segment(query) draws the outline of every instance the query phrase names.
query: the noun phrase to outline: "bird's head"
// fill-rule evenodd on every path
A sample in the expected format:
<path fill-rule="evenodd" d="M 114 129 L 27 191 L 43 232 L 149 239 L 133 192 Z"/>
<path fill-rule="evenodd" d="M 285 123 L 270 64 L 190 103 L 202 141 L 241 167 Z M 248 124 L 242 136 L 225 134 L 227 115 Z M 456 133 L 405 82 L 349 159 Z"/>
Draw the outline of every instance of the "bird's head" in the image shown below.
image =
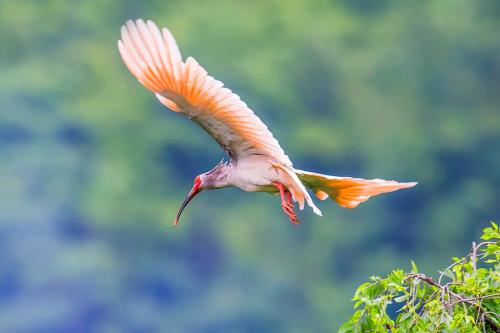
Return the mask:
<path fill-rule="evenodd" d="M 179 223 L 179 219 L 184 209 L 192 199 L 199 193 L 203 190 L 209 190 L 221 188 L 226 187 L 231 185 L 228 180 L 228 174 L 230 169 L 229 165 L 221 161 L 218 165 L 211 170 L 205 173 L 199 175 L 195 177 L 193 186 L 191 190 L 186 197 L 180 208 L 178 212 L 175 220 L 174 225 L 175 227 Z"/>

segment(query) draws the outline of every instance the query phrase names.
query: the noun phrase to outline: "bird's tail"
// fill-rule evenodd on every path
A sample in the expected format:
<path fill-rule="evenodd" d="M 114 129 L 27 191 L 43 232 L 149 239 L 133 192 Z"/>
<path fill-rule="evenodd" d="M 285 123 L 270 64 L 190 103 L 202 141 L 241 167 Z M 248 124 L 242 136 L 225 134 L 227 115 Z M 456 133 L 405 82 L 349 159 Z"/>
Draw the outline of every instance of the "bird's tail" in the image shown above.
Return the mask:
<path fill-rule="evenodd" d="M 418 182 L 410 182 L 402 183 L 395 181 L 391 181 L 380 179 L 372 179 L 370 180 L 358 178 L 342 177 L 337 177 L 299 170 L 295 170 L 296 174 L 302 183 L 307 187 L 311 189 L 320 200 L 324 200 L 329 197 L 336 201 L 341 206 L 347 208 L 355 208 L 361 203 L 367 201 L 370 197 L 385 193 L 415 186 Z"/>

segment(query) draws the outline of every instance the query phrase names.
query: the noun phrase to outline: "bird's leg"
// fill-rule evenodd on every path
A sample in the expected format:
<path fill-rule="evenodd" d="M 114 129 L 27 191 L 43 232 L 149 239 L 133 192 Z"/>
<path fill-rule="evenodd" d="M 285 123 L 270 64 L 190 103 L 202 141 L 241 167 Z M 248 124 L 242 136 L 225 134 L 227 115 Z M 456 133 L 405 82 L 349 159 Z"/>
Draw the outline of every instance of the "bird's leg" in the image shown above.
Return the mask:
<path fill-rule="evenodd" d="M 279 190 L 281 198 L 283 211 L 289 218 L 291 223 L 295 224 L 299 224 L 300 222 L 297 217 L 296 213 L 294 211 L 294 207 L 291 194 L 285 187 L 284 185 L 278 182 L 273 182 L 273 185 Z"/>

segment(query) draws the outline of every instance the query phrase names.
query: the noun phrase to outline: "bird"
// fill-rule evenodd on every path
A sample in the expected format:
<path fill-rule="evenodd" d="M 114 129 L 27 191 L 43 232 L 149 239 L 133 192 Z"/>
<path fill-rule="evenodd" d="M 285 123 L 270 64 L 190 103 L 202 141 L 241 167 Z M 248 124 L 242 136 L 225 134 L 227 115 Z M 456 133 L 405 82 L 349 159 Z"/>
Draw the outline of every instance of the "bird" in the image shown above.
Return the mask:
<path fill-rule="evenodd" d="M 122 59 L 128 69 L 137 80 L 154 94 L 160 103 L 176 113 L 180 113 L 196 123 L 216 140 L 229 157 L 228 161 L 222 161 L 210 170 L 195 177 L 193 185 L 179 209 L 174 221 L 174 226 L 178 225 L 181 214 L 192 199 L 202 191 L 232 187 L 236 187 L 248 192 L 265 192 L 280 196 L 282 209 L 292 224 L 300 224 L 295 209 L 295 202 L 302 211 L 306 203 L 318 216 L 323 215 L 312 199 L 307 189 L 311 190 L 319 200 L 330 198 L 337 202 L 341 207 L 354 208 L 371 197 L 384 193 L 415 186 L 418 182 L 399 182 L 391 180 L 344 177 L 333 176 L 296 169 L 276 139 L 264 123 L 240 98 L 220 81 L 211 76 L 192 56 L 183 60 L 175 38 L 167 28 L 160 29 L 152 20 L 127 20 L 121 28 L 121 38 L 118 42 L 118 49 Z"/>

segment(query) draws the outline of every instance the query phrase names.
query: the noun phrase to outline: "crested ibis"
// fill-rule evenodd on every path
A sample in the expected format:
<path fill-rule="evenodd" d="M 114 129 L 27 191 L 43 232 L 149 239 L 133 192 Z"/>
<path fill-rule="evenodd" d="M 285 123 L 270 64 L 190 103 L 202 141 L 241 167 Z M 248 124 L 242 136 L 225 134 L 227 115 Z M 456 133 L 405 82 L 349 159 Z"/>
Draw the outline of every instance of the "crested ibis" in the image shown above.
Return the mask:
<path fill-rule="evenodd" d="M 164 105 L 173 111 L 187 116 L 212 136 L 229 156 L 229 162 L 221 162 L 209 171 L 195 177 L 193 186 L 181 206 L 174 221 L 174 227 L 178 224 L 182 211 L 195 196 L 203 190 L 218 189 L 233 186 L 249 192 L 264 192 L 280 195 L 283 210 L 293 224 L 300 223 L 293 208 L 296 201 L 302 211 L 305 201 L 316 214 L 321 216 L 321 212 L 314 203 L 306 188 L 310 189 L 321 201 L 330 197 L 342 207 L 353 208 L 375 195 L 415 186 L 416 182 L 401 182 L 378 179 L 368 179 L 332 176 L 295 169 L 290 160 L 266 126 L 241 99 L 221 82 L 215 79 L 192 57 L 183 60 L 177 44 L 171 32 L 165 28 L 160 30 L 154 22 L 139 19 L 135 21 L 129 20 L 121 28 L 121 38 L 118 42 L 119 51 L 125 64 L 138 81 L 155 94 L 156 98 Z"/>

